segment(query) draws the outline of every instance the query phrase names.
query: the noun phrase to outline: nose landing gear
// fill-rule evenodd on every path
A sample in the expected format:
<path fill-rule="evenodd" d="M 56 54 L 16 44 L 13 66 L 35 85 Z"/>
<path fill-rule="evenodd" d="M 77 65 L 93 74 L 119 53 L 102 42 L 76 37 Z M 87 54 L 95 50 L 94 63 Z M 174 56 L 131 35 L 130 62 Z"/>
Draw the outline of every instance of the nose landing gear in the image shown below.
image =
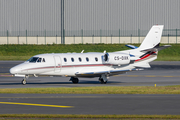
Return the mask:
<path fill-rule="evenodd" d="M 24 78 L 21 83 L 24 85 L 26 84 L 26 79 Z"/>
<path fill-rule="evenodd" d="M 25 78 L 20 82 L 24 85 L 26 85 L 27 81 L 26 79 L 30 78 L 29 77 L 28 75 L 25 75 Z"/>

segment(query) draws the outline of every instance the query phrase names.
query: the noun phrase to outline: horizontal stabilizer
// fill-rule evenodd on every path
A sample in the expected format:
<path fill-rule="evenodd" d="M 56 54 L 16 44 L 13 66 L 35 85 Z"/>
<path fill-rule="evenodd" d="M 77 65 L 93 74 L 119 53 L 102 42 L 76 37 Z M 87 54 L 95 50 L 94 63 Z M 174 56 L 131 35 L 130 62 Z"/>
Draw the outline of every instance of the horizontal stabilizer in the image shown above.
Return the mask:
<path fill-rule="evenodd" d="M 132 49 L 134 49 L 139 48 L 133 45 L 124 45 Z"/>
<path fill-rule="evenodd" d="M 155 52 L 165 49 L 169 47 L 171 47 L 171 45 L 163 45 L 165 46 L 160 46 L 153 48 L 149 49 L 141 50 L 141 52 L 146 51 L 150 51 Z"/>
<path fill-rule="evenodd" d="M 171 47 L 171 45 L 163 45 L 165 46 L 161 46 L 157 47 L 158 51 L 165 49 L 169 47 Z"/>

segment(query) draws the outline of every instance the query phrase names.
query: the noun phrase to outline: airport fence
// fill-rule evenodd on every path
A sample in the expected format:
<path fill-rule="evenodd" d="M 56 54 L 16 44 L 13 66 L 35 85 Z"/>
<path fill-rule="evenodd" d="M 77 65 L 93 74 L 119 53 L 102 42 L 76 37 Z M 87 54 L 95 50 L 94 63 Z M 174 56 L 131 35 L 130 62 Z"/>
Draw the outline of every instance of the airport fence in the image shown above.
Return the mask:
<path fill-rule="evenodd" d="M 83 44 L 90 43 L 88 44 L 99 43 L 106 43 L 110 44 L 117 43 L 141 43 L 143 38 L 146 36 L 149 30 L 139 30 L 141 29 L 135 30 L 92 30 L 85 30 L 81 29 L 83 30 L 70 31 L 64 30 L 65 42 L 67 44 Z M 61 44 L 61 31 L 45 31 L 47 30 L 41 31 L 30 31 L 26 30 L 24 31 L 12 31 L 6 30 L 8 31 L 0 31 L 0 44 L 53 44 L 51 43 L 57 44 Z M 166 38 L 163 43 L 180 43 L 180 29 L 164 29 L 163 32 L 162 37 Z M 23 38 L 23 42 L 19 39 Z M 51 41 L 50 37 L 54 39 Z M 36 42 L 31 42 L 34 41 Z"/>

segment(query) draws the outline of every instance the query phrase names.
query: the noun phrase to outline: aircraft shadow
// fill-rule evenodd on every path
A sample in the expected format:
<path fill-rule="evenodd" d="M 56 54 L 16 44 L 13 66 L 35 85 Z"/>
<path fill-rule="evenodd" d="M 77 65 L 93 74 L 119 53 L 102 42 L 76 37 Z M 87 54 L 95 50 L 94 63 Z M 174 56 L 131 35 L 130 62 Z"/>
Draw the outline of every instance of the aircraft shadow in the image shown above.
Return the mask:
<path fill-rule="evenodd" d="M 52 85 L 63 84 L 74 85 L 78 85 L 78 84 L 82 85 L 83 83 L 84 85 L 88 84 L 86 85 L 91 84 L 95 84 L 100 85 L 102 84 L 99 82 L 97 81 L 80 81 L 79 83 L 75 84 L 74 84 L 71 82 L 27 82 L 27 85 L 33 85 L 31 84 L 36 85 Z M 19 83 L 0 83 L 0 85 L 22 85 L 20 81 Z M 114 84 L 121 83 L 123 82 L 109 81 L 105 84 L 104 84 L 101 85 L 106 85 L 107 83 L 107 85 L 110 84 Z"/>
<path fill-rule="evenodd" d="M 21 83 L 0 83 L 0 85 L 21 85 Z"/>
<path fill-rule="evenodd" d="M 179 70 L 180 69 L 180 65 L 151 65 L 151 68 L 146 70 L 165 70 L 178 69 Z"/>

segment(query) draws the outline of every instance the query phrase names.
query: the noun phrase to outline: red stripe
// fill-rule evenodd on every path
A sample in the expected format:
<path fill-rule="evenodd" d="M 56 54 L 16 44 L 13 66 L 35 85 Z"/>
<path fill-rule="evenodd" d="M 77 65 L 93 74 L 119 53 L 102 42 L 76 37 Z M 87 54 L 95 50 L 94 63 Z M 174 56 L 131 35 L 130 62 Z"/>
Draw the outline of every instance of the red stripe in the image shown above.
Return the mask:
<path fill-rule="evenodd" d="M 92 64 L 88 65 L 73 65 L 61 66 L 64 67 L 86 67 L 99 66 L 111 66 L 113 64 Z"/>
<path fill-rule="evenodd" d="M 136 62 L 144 59 L 155 53 L 156 52 L 151 52 L 151 53 L 146 55 L 140 59 L 134 61 Z"/>
<path fill-rule="evenodd" d="M 67 65 L 65 66 L 66 65 L 63 66 L 62 67 L 66 68 L 64 67 L 87 67 L 100 66 L 110 66 L 113 64 L 93 64 L 89 65 L 85 64 L 87 65 Z M 24 69 L 26 70 L 30 70 L 41 69 L 54 68 L 55 68 L 55 67 L 55 66 L 50 66 L 48 67 L 42 67 L 36 68 Z M 56 66 L 57 69 L 58 68 L 59 68 L 62 66 L 60 66 Z"/>

